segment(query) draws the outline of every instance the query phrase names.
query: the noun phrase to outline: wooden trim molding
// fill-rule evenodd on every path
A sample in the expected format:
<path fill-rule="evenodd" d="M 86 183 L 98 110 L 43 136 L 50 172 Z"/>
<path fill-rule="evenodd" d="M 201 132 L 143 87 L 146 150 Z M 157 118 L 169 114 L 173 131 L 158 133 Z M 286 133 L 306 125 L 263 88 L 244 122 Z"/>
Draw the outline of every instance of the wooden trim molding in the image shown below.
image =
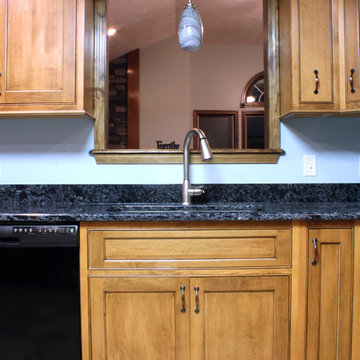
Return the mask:
<path fill-rule="evenodd" d="M 127 150 L 109 149 L 107 150 L 93 150 L 89 153 L 95 157 L 98 164 L 139 164 L 143 163 L 152 164 L 160 164 L 164 163 L 173 164 L 179 164 L 183 163 L 183 151 L 166 149 L 161 151 L 155 150 Z M 213 150 L 214 159 L 206 163 L 219 164 L 234 164 L 247 163 L 276 164 L 280 156 L 285 155 L 284 150 L 254 149 L 245 149 L 235 150 L 229 149 L 231 150 Z M 201 153 L 195 150 L 191 152 L 191 163 L 204 163 L 201 159 Z"/>
<path fill-rule="evenodd" d="M 214 152 L 215 158 L 212 163 L 276 163 L 280 155 L 285 154 L 280 148 L 280 142 L 279 97 L 280 90 L 279 77 L 279 42 L 278 19 L 278 0 L 264 0 L 264 53 L 265 73 L 264 77 L 265 87 L 265 101 L 267 105 L 265 111 L 265 132 L 266 136 L 265 143 L 266 149 L 257 151 L 239 150 L 231 152 L 224 150 Z M 94 71 L 94 103 L 95 133 L 94 150 L 90 152 L 95 156 L 97 163 L 182 163 L 182 156 L 179 152 L 171 153 L 165 150 L 122 150 L 108 149 L 107 144 L 107 51 L 107 37 L 106 0 L 95 0 L 95 18 Z M 197 156 L 193 161 L 197 162 Z"/>
<path fill-rule="evenodd" d="M 93 94 L 94 98 L 94 116 L 95 120 L 94 139 L 95 149 L 105 149 L 107 146 L 107 127 L 108 109 L 107 102 L 108 104 L 107 85 L 108 62 L 107 49 L 107 30 L 106 7 L 106 0 L 95 0 L 94 3 L 94 90 Z"/>
<path fill-rule="evenodd" d="M 139 93 L 140 77 L 140 53 L 138 48 L 128 54 L 127 83 L 127 144 L 129 149 L 139 149 L 139 117 L 140 97 Z"/>

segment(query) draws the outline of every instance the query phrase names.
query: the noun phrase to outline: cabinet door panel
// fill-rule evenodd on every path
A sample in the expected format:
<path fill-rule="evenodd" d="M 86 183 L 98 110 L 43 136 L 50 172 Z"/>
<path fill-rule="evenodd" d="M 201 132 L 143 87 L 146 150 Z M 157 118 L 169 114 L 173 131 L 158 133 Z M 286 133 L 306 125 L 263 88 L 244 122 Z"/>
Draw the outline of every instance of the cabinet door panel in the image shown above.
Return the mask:
<path fill-rule="evenodd" d="M 359 0 L 345 0 L 345 45 L 346 67 L 345 71 L 346 91 L 346 102 L 347 108 L 359 108 L 360 104 L 360 78 L 359 74 L 360 68 L 360 60 L 359 17 Z M 353 88 L 351 85 L 350 80 L 350 76 L 352 77 L 353 81 L 352 80 Z"/>
<path fill-rule="evenodd" d="M 191 359 L 196 360 L 246 360 L 250 359 L 255 360 L 271 359 L 282 360 L 289 359 L 289 278 L 285 276 L 277 276 L 261 277 L 252 277 L 193 279 L 189 285 L 192 292 L 195 286 L 199 286 L 199 313 L 195 313 L 196 303 L 195 293 L 191 294 Z"/>
<path fill-rule="evenodd" d="M 352 290 L 352 229 L 310 229 L 309 234 L 309 268 L 308 301 L 307 360 L 332 360 L 340 359 L 345 360 L 350 359 L 351 340 Z M 317 239 L 318 253 L 316 257 L 317 264 L 313 264 L 315 254 L 312 239 Z"/>
<path fill-rule="evenodd" d="M 175 279 L 147 279 L 91 278 L 90 283 L 90 304 L 91 324 L 92 360 L 116 360 L 120 359 L 133 360 L 188 360 L 189 343 L 189 329 L 188 312 L 181 313 L 182 305 L 180 287 L 185 282 Z"/>
<path fill-rule="evenodd" d="M 300 102 L 325 103 L 333 103 L 333 68 L 332 35 L 332 0 L 303 0 L 299 2 L 299 19 L 300 63 Z M 318 70 L 318 93 L 314 94 L 316 76 L 313 72 Z"/>
<path fill-rule="evenodd" d="M 8 104 L 23 103 L 75 103 L 75 72 L 76 44 L 76 0 L 29 0 L 25 1 L 19 0 L 0 0 L 0 17 L 4 18 L 0 22 L 4 27 L 2 34 L 3 42 L 5 46 L 1 60 L 2 84 L 2 94 L 0 101 Z"/>

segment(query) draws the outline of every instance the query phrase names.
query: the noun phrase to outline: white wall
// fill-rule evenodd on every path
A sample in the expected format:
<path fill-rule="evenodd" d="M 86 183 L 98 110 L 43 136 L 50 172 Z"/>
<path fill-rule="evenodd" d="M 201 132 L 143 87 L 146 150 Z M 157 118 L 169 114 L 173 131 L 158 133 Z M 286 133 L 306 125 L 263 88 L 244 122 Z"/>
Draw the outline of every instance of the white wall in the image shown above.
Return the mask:
<path fill-rule="evenodd" d="M 165 144 L 175 140 L 177 144 L 182 144 L 184 135 L 189 128 L 190 121 L 188 114 L 190 103 L 190 54 L 180 50 L 177 40 L 172 37 L 171 38 L 141 50 L 140 53 L 140 148 L 145 149 L 156 149 L 156 140 L 162 140 Z"/>
<path fill-rule="evenodd" d="M 88 119 L 30 119 L 0 119 L 0 184 L 164 184 L 181 183 L 183 174 L 181 165 L 97 165 L 94 158 L 88 154 L 93 147 L 93 121 Z M 288 119 L 281 126 L 281 146 L 286 152 L 286 156 L 281 157 L 278 164 L 258 164 L 216 165 L 207 164 L 191 165 L 191 177 L 193 182 L 202 183 L 344 183 L 359 182 L 359 167 L 360 143 L 358 139 L 360 131 L 360 117 L 358 118 L 318 118 Z M 303 154 L 317 154 L 317 177 L 303 177 Z"/>
<path fill-rule="evenodd" d="M 204 45 L 200 51 L 191 53 L 182 51 L 178 44 L 177 37 L 172 37 L 164 41 L 140 50 L 140 148 L 150 149 L 156 147 L 156 140 L 163 140 L 163 142 L 170 142 L 174 140 L 182 147 L 184 137 L 187 131 L 193 127 L 193 110 L 226 110 L 239 111 L 242 90 L 250 78 L 257 73 L 263 70 L 263 47 L 246 45 L 238 46 L 212 45 Z"/>
<path fill-rule="evenodd" d="M 264 69 L 263 46 L 257 46 L 245 45 L 239 46 L 211 45 L 205 46 L 199 51 L 191 54 L 191 117 L 193 109 L 202 110 L 227 110 L 240 111 L 239 107 L 241 98 L 242 91 L 250 78 Z"/>

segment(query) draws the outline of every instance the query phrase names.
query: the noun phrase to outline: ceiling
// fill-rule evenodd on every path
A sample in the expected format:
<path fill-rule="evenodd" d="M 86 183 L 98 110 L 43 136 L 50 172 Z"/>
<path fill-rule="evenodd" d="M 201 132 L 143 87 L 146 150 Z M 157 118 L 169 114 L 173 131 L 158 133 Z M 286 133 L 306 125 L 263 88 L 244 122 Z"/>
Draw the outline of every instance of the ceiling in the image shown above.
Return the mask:
<path fill-rule="evenodd" d="M 188 0 L 108 0 L 107 10 L 108 18 L 108 28 L 113 27 L 117 29 L 117 33 L 109 39 L 109 58 L 113 59 L 137 48 L 141 49 L 177 34 L 177 27 L 180 16 Z M 201 16 L 204 28 L 204 44 L 214 44 L 237 45 L 243 44 L 252 45 L 263 45 L 263 0 L 193 0 Z"/>

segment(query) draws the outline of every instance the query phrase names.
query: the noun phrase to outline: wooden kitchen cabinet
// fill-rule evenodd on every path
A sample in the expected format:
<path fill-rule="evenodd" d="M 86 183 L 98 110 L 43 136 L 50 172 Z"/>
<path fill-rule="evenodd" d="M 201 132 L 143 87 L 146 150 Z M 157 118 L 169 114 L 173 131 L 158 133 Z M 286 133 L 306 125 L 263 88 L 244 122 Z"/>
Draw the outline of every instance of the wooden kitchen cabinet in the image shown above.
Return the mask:
<path fill-rule="evenodd" d="M 320 360 L 324 359 L 360 360 L 359 342 L 360 338 L 360 222 L 243 222 L 150 222 L 82 223 L 80 227 L 82 334 L 83 360 L 137 359 L 236 360 L 250 359 L 283 360 Z M 317 239 L 315 252 L 313 239 Z"/>
<path fill-rule="evenodd" d="M 353 228 L 309 228 L 309 237 L 308 286 L 307 351 L 307 360 L 328 359 L 340 359 L 344 360 L 351 359 L 352 327 L 353 261 Z"/>
<path fill-rule="evenodd" d="M 281 116 L 299 115 L 297 116 L 332 114 L 336 115 L 356 112 L 360 112 L 359 61 L 359 37 L 358 0 L 297 0 L 291 1 L 279 0 L 280 60 L 281 106 Z"/>
<path fill-rule="evenodd" d="M 344 43 L 345 49 L 345 77 L 344 81 L 346 85 L 345 96 L 346 109 L 350 110 L 353 109 L 360 109 L 360 41 L 359 34 L 360 30 L 359 15 L 359 0 L 344 0 L 344 23 L 345 39 Z"/>
<path fill-rule="evenodd" d="M 77 115 L 92 114 L 93 110 L 92 88 L 93 36 L 93 0 L 31 0 L 27 1 L 15 0 L 0 0 L 0 115 L 24 115 L 28 114 L 41 115 L 64 115 L 68 114 Z"/>
<path fill-rule="evenodd" d="M 289 359 L 289 276 L 262 276 L 258 275 L 250 277 L 198 278 L 193 278 L 190 283 L 191 299 L 190 312 L 191 322 L 191 359 L 208 360 L 238 360 Z M 198 287 L 198 301 L 194 289 Z"/>
<path fill-rule="evenodd" d="M 92 358 L 97 360 L 104 359 L 113 360 L 117 359 L 138 360 L 168 360 L 172 359 L 189 360 L 189 312 L 181 312 L 182 306 L 182 298 L 180 288 L 185 279 L 170 278 L 90 278 L 90 284 L 91 322 Z M 184 303 L 188 304 L 188 297 Z"/>
<path fill-rule="evenodd" d="M 81 248 L 83 359 L 100 360 L 104 359 L 151 360 L 157 359 L 198 360 L 289 359 L 290 304 L 291 230 L 288 226 L 265 226 L 207 223 L 139 223 L 91 224 L 81 225 Z M 220 247 L 222 241 L 224 248 Z"/>
<path fill-rule="evenodd" d="M 135 278 L 90 278 L 90 285 L 92 352 L 92 359 L 139 359 L 143 360 L 190 359 L 218 360 L 225 359 L 232 360 L 269 358 L 269 354 L 274 354 L 274 359 L 288 359 L 289 301 L 289 277 L 257 277 L 213 278 L 149 278 L 143 279 Z M 195 287 L 199 289 L 196 296 Z M 182 297 L 182 286 L 184 293 Z"/>

